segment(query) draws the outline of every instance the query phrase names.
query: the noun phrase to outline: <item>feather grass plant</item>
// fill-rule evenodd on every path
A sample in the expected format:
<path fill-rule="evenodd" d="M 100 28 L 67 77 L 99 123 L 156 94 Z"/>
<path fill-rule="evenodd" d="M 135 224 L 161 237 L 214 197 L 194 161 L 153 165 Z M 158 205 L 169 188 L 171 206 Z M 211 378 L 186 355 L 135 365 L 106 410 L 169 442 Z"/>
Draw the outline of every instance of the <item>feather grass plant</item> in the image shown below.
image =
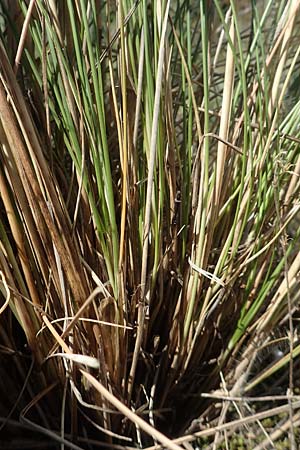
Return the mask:
<path fill-rule="evenodd" d="M 44 448 L 126 448 L 156 444 L 173 450 L 201 436 L 214 434 L 214 448 L 222 442 L 224 431 L 249 424 L 262 428 L 262 418 L 287 413 L 286 428 L 292 448 L 296 448 L 297 403 L 295 370 L 299 367 L 300 344 L 297 333 L 299 317 L 299 214 L 300 175 L 299 85 L 299 1 L 253 2 L 190 1 L 166 1 L 126 0 L 119 2 L 92 0 L 1 0 L 0 5 L 0 144 L 1 237 L 0 256 L 1 294 L 0 313 L 1 372 L 0 437 L 8 449 L 22 435 L 22 446 Z M 261 346 L 271 345 L 272 333 L 286 332 L 286 352 L 255 369 Z M 272 400 L 264 403 L 260 389 L 277 376 L 282 380 L 278 406 L 268 410 Z M 250 398 L 259 392 L 261 398 L 254 408 Z M 238 412 L 240 420 L 232 421 L 232 404 Z M 210 430 L 198 431 L 203 421 L 209 422 Z M 241 16 L 248 4 L 250 12 L 242 22 Z"/>

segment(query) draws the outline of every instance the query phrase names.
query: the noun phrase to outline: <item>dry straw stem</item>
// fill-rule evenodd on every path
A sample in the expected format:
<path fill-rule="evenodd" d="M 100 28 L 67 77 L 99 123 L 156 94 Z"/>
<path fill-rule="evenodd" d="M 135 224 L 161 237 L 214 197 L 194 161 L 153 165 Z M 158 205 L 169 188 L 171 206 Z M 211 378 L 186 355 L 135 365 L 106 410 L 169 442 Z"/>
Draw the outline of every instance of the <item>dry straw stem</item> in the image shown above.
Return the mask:
<path fill-rule="evenodd" d="M 290 41 L 294 28 L 294 23 L 296 19 L 296 15 L 299 8 L 300 4 L 299 0 L 292 0 L 291 2 L 287 2 L 286 7 L 286 11 L 283 12 L 282 17 L 286 17 L 287 15 L 287 20 L 282 40 L 280 52 L 279 60 L 277 64 L 276 72 L 274 77 L 270 99 L 269 108 L 269 118 L 271 118 L 274 110 L 278 108 L 277 101 L 280 93 L 279 88 L 282 82 L 282 76 L 283 70 L 286 64 L 286 60 L 288 55 L 289 40 Z"/>
<path fill-rule="evenodd" d="M 74 251 L 74 243 L 71 242 L 68 223 L 66 219 L 67 215 L 60 203 L 41 149 L 39 141 L 27 110 L 23 96 L 9 62 L 4 48 L 1 41 L 0 50 L 2 71 L 1 75 L 0 98 L 0 117 L 13 158 L 15 160 L 28 202 L 34 214 L 36 226 L 40 233 L 42 241 L 50 258 L 52 258 L 52 246 L 49 241 L 49 232 L 63 265 L 65 274 L 76 299 L 81 304 L 86 296 L 87 286 L 78 257 Z M 55 219 L 55 223 L 50 214 L 47 202 L 52 202 Z M 23 139 L 27 142 L 25 147 Z M 54 260 L 52 266 L 56 265 Z M 26 209 L 25 204 L 23 210 Z"/>
<path fill-rule="evenodd" d="M 225 73 L 222 104 L 220 122 L 220 128 L 219 132 L 220 142 L 218 142 L 217 154 L 216 171 L 215 198 L 215 202 L 214 207 L 217 213 L 219 206 L 221 192 L 223 185 L 224 169 L 228 151 L 226 144 L 222 141 L 228 140 L 229 128 L 231 121 L 231 114 L 234 80 L 235 64 L 232 46 L 228 44 L 227 47 L 227 51 L 225 67 Z M 235 35 L 234 20 L 232 17 L 230 27 L 229 34 L 233 47 L 235 44 Z"/>
<path fill-rule="evenodd" d="M 236 396 L 229 394 L 228 395 L 223 393 L 213 392 L 215 393 L 201 393 L 201 397 L 205 398 L 209 398 L 227 401 L 238 402 L 243 402 L 248 403 L 259 402 L 286 401 L 291 398 L 291 399 L 295 401 L 300 400 L 300 396 L 298 395 L 293 395 L 292 398 L 290 396 L 284 395 L 277 395 L 267 396 L 269 395 L 255 397 L 237 396 Z"/>
<path fill-rule="evenodd" d="M 240 419 L 235 420 L 209 429 L 193 433 L 173 440 L 173 443 L 179 444 L 183 444 L 186 442 L 191 442 L 199 438 L 203 437 L 214 436 L 216 432 L 219 432 L 227 430 L 232 430 L 245 425 L 250 424 L 256 421 L 279 415 L 280 414 L 289 412 L 290 405 L 285 405 L 274 408 Z M 292 402 L 292 409 L 295 410 L 300 408 L 300 401 Z M 148 447 L 143 450 L 156 450 L 162 447 L 157 445 Z"/>
<path fill-rule="evenodd" d="M 58 345 L 62 346 L 63 340 L 67 337 L 74 327 L 78 322 L 81 316 L 95 298 L 100 294 L 104 294 L 109 297 L 109 294 L 104 285 L 101 282 L 101 285 L 94 289 L 94 290 L 81 306 L 76 313 L 72 318 L 72 319 L 64 331 L 56 340 L 57 341 L 51 349 L 49 353 L 49 355 L 53 354 L 56 349 L 57 349 Z"/>
<path fill-rule="evenodd" d="M 270 442 L 274 442 L 282 437 L 289 429 L 291 425 L 291 420 L 286 420 L 283 424 L 281 423 L 279 428 L 270 433 L 269 434 L 267 438 L 258 445 L 253 448 L 253 450 L 265 450 L 270 444 Z M 293 423 L 294 429 L 298 428 L 300 425 L 300 412 L 297 412 L 297 413 L 293 415 Z"/>
<path fill-rule="evenodd" d="M 121 217 L 120 232 L 119 271 L 121 272 L 123 263 L 124 263 L 123 259 L 125 243 L 125 233 L 127 201 L 128 192 L 127 194 L 128 170 L 128 153 L 129 149 L 128 142 L 128 125 L 127 121 L 128 117 L 127 102 L 127 84 L 126 79 L 127 75 L 127 71 L 125 53 L 125 45 L 123 9 L 122 2 L 119 2 L 118 9 L 118 20 L 120 24 L 120 33 L 121 55 L 121 80 L 122 102 L 122 115 L 121 119 L 123 125 L 122 136 L 118 141 L 122 151 L 121 162 L 122 160 L 122 206 Z"/>
<path fill-rule="evenodd" d="M 20 65 L 21 56 L 24 48 L 26 36 L 27 36 L 29 24 L 30 22 L 32 13 L 35 6 L 35 0 L 30 0 L 30 4 L 29 4 L 27 12 L 26 17 L 23 24 L 22 31 L 19 41 L 18 47 L 15 59 L 14 72 L 17 73 L 19 65 Z"/>
<path fill-rule="evenodd" d="M 98 381 L 90 374 L 82 370 L 80 371 L 86 379 L 91 383 L 98 392 L 116 408 L 138 427 L 144 431 L 162 444 L 166 448 L 173 450 L 182 450 L 182 447 L 181 447 L 154 428 L 133 412 L 127 407 L 119 400 L 113 395 Z"/>
<path fill-rule="evenodd" d="M 6 295 L 6 299 L 3 305 L 1 306 L 0 311 L 0 315 L 3 313 L 8 306 L 11 299 L 11 295 L 9 287 L 8 287 L 4 273 L 1 271 L 0 270 L 0 274 L 2 281 L 1 281 L 5 291 Z"/>

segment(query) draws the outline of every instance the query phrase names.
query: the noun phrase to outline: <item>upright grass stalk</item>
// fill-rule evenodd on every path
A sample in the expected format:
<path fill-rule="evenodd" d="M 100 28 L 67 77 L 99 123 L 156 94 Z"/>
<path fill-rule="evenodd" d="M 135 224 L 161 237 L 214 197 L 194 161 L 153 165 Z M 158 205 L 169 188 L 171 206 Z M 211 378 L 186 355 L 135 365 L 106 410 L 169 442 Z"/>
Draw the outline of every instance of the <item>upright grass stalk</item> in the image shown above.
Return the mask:
<path fill-rule="evenodd" d="M 165 39 L 170 1 L 167 2 L 162 25 L 157 72 L 153 114 L 151 135 L 149 167 L 147 187 L 143 236 L 142 264 L 141 275 L 141 288 L 140 299 L 138 309 L 138 326 L 132 364 L 129 376 L 129 385 L 128 389 L 129 399 L 131 398 L 133 384 L 135 376 L 136 368 L 142 342 L 144 335 L 144 330 L 145 318 L 149 315 L 150 299 L 149 287 L 147 284 L 147 275 L 148 253 L 150 234 L 150 228 L 152 197 L 154 178 L 154 170 L 156 158 L 156 151 L 158 127 L 158 123 L 160 108 L 160 101 L 162 81 L 165 43 Z"/>

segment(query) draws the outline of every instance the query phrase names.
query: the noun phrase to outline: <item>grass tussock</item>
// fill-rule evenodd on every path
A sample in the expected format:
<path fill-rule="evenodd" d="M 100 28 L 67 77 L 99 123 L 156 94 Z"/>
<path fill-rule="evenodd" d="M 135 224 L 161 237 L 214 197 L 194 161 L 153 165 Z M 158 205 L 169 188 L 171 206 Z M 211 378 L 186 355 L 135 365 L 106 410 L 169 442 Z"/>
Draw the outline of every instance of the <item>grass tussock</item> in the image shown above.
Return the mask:
<path fill-rule="evenodd" d="M 41 1 L 0 1 L 0 187 L 1 197 L 0 228 L 0 336 L 1 372 L 0 435 L 4 445 L 25 447 L 51 448 L 144 447 L 158 443 L 172 449 L 206 435 L 205 445 L 219 445 L 237 429 L 260 429 L 262 439 L 279 440 L 278 432 L 264 428 L 261 420 L 283 414 L 282 435 L 288 436 L 291 448 L 296 448 L 299 400 L 296 373 L 299 368 L 299 222 L 300 167 L 299 90 L 299 1 L 229 2 L 213 1 L 149 2 L 142 0 L 117 2 L 93 0 Z"/>

